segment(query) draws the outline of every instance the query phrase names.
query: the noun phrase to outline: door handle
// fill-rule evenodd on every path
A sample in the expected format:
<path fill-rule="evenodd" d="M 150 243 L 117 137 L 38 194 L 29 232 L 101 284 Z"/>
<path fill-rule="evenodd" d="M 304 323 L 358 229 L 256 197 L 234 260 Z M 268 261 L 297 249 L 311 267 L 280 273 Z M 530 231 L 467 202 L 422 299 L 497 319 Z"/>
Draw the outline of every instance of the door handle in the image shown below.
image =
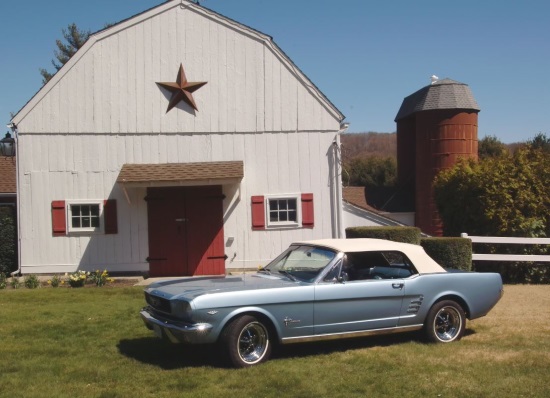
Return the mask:
<path fill-rule="evenodd" d="M 144 260 L 147 262 L 156 261 L 165 261 L 168 259 L 166 258 L 154 258 L 148 257 Z"/>
<path fill-rule="evenodd" d="M 225 254 L 222 256 L 208 256 L 207 259 L 222 259 L 227 260 L 228 258 L 229 257 Z"/>
<path fill-rule="evenodd" d="M 404 283 L 393 283 L 392 286 L 392 288 L 397 289 L 402 289 L 404 285 Z"/>
<path fill-rule="evenodd" d="M 175 221 L 178 222 L 184 222 L 189 221 L 185 218 L 176 218 Z"/>

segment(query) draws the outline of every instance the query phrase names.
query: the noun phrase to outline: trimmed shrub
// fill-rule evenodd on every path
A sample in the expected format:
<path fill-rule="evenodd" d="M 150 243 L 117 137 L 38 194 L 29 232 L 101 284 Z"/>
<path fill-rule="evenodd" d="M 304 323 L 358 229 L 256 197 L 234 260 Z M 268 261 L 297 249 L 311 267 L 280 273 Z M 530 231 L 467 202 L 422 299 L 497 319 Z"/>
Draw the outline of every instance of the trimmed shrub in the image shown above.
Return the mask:
<path fill-rule="evenodd" d="M 365 238 L 384 239 L 397 242 L 408 243 L 419 245 L 421 240 L 421 236 L 420 229 L 415 227 L 351 227 L 346 229 L 346 238 L 350 239 L 357 238 Z"/>
<path fill-rule="evenodd" d="M 444 268 L 458 269 L 468 271 L 472 270 L 472 245 L 471 240 L 465 238 L 447 237 L 441 238 L 423 238 L 420 243 L 428 255 Z"/>

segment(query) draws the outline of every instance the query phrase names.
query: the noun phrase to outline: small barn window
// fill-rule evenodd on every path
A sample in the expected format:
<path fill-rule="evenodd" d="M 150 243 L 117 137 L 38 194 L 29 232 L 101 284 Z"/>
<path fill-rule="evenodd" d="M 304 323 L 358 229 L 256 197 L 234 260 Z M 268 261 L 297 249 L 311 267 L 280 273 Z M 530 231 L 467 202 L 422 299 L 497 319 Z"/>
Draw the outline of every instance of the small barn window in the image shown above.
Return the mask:
<path fill-rule="evenodd" d="M 268 211 L 269 215 L 268 220 L 268 225 L 298 225 L 298 197 L 288 197 L 286 198 L 268 198 Z"/>
<path fill-rule="evenodd" d="M 98 229 L 100 226 L 100 204 L 72 204 L 71 207 L 71 229 Z"/>
<path fill-rule="evenodd" d="M 68 202 L 68 228 L 69 232 L 103 232 L 103 201 L 92 201 L 88 202 Z"/>

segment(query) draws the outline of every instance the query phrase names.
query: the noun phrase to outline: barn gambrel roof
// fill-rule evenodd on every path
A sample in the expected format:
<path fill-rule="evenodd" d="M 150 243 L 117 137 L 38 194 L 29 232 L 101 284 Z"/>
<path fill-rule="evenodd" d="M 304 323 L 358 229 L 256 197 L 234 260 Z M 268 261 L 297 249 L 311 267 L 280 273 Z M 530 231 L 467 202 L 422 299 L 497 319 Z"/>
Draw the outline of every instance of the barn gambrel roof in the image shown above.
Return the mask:
<path fill-rule="evenodd" d="M 63 77 L 70 69 L 74 67 L 85 54 L 99 41 L 115 34 L 131 26 L 136 25 L 154 16 L 165 12 L 176 7 L 182 7 L 228 27 L 263 43 L 295 76 L 303 85 L 335 119 L 342 121 L 345 117 L 336 107 L 318 88 L 291 60 L 278 46 L 273 40 L 272 37 L 222 15 L 205 7 L 188 0 L 167 0 L 166 2 L 122 21 L 112 26 L 99 31 L 91 35 L 83 47 L 79 49 L 67 63 L 23 106 L 11 121 L 17 125 L 47 94 Z"/>

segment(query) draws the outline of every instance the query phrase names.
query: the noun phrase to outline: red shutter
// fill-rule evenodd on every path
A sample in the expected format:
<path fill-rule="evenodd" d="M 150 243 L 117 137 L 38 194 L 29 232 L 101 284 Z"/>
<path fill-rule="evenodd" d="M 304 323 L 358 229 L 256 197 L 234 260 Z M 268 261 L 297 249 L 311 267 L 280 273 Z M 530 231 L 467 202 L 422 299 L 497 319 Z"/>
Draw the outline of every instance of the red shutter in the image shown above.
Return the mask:
<path fill-rule="evenodd" d="M 104 220 L 105 224 L 104 233 L 107 234 L 118 234 L 117 213 L 117 205 L 115 199 L 104 200 L 104 209 L 103 207 L 104 215 Z"/>
<path fill-rule="evenodd" d="M 52 201 L 52 231 L 54 236 L 62 236 L 66 235 L 66 218 L 65 201 L 61 200 Z"/>
<path fill-rule="evenodd" d="M 302 205 L 302 226 L 305 228 L 314 228 L 314 214 L 313 197 L 313 193 L 304 193 L 301 195 Z"/>
<path fill-rule="evenodd" d="M 265 230 L 265 209 L 264 196 L 252 196 L 252 228 L 255 230 Z"/>

